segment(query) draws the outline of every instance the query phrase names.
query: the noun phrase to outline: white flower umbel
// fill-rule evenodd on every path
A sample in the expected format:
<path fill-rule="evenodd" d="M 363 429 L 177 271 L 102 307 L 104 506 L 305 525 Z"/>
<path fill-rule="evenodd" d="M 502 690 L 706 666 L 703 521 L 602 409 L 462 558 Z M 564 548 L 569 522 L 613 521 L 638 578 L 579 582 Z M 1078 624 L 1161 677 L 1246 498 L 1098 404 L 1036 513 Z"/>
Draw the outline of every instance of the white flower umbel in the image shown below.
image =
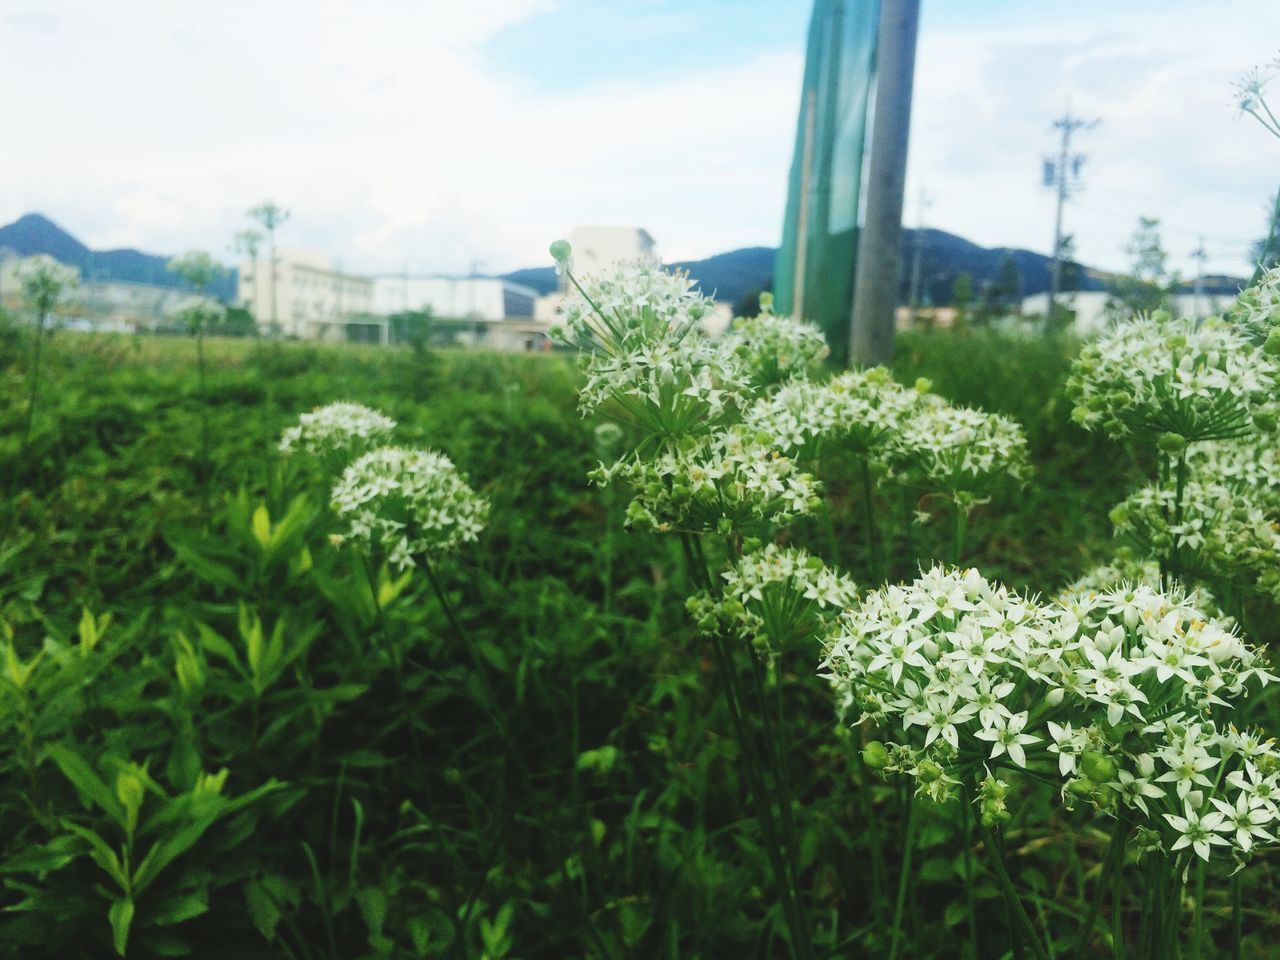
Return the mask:
<path fill-rule="evenodd" d="M 856 597 L 856 587 L 851 579 L 828 566 L 819 558 L 800 549 L 780 547 L 773 543 L 743 554 L 737 562 L 722 574 L 724 581 L 721 596 L 715 599 L 705 592 L 690 598 L 688 608 L 705 632 L 716 630 L 741 636 L 761 646 L 783 649 L 818 632 Z"/>
<path fill-rule="evenodd" d="M 963 508 L 981 501 L 994 489 L 1007 482 L 1025 482 L 1031 475 L 1026 438 L 1020 425 L 1009 418 L 979 410 L 951 405 L 930 394 L 923 399 L 890 437 L 888 454 L 892 478 L 905 485 L 945 493 Z"/>
<path fill-rule="evenodd" d="M 1127 820 L 1156 831 L 1169 852 L 1190 846 L 1202 858 L 1218 847 L 1242 857 L 1275 835 L 1280 793 L 1280 751 L 1258 731 L 1241 732 L 1218 719 L 1251 683 L 1273 680 L 1259 651 L 1242 641 L 1230 620 L 1212 618 L 1181 594 L 1139 585 L 1047 602 L 1021 596 L 968 570 L 934 567 L 911 583 L 888 586 L 864 596 L 840 618 L 826 640 L 821 672 L 831 681 L 839 707 L 861 709 L 861 719 L 876 723 L 889 743 L 865 754 L 880 768 L 916 778 L 920 794 L 943 799 L 961 784 L 983 800 L 983 817 L 993 822 L 1005 816 L 1005 792 L 989 803 L 989 780 L 1002 771 L 1027 771 L 1039 779 L 1058 779 L 1068 802 L 1086 801 L 1112 815 L 1127 807 Z"/>
<path fill-rule="evenodd" d="M 796 381 L 785 384 L 775 392 L 752 405 L 744 412 L 744 423 L 769 437 L 771 443 L 783 452 L 803 461 L 815 459 L 823 446 L 843 447 L 865 457 L 881 458 L 891 438 L 901 427 L 906 418 L 921 405 L 924 394 L 920 388 L 906 388 L 895 382 L 884 367 L 847 372 L 822 382 Z"/>
<path fill-rule="evenodd" d="M 1274 331 L 1280 328 L 1280 263 L 1262 274 L 1258 282 L 1242 291 L 1234 304 L 1227 312 L 1227 318 L 1258 343 L 1265 343 Z"/>
<path fill-rule="evenodd" d="M 754 318 L 735 318 L 724 338 L 725 347 L 734 355 L 756 389 L 766 390 L 792 379 L 806 378 L 818 370 L 830 351 L 821 330 L 812 324 L 792 318 L 775 315 L 772 310 L 772 294 L 761 294 L 761 312 Z"/>
<path fill-rule="evenodd" d="M 35 254 L 19 261 L 16 267 L 16 276 L 26 304 L 41 317 L 50 310 L 67 289 L 77 284 L 79 280 L 79 272 L 73 268 L 65 265 L 45 254 Z"/>
<path fill-rule="evenodd" d="M 301 415 L 298 423 L 284 431 L 278 445 L 280 452 L 286 456 L 301 453 L 311 456 L 335 468 L 341 468 L 359 455 L 386 444 L 391 438 L 397 422 L 380 412 L 355 403 L 339 402 L 332 403 Z"/>
<path fill-rule="evenodd" d="M 1087 429 L 1104 429 L 1111 437 L 1134 433 L 1167 433 L 1180 436 L 1188 443 L 1245 436 L 1255 429 L 1254 422 L 1274 433 L 1277 369 L 1271 357 L 1253 345 L 1244 333 L 1213 317 L 1206 320 L 1173 319 L 1159 310 L 1154 315 L 1136 317 L 1082 348 L 1067 384 L 1067 393 L 1074 403 L 1073 418 Z"/>
<path fill-rule="evenodd" d="M 633 423 L 660 440 L 704 431 L 733 404 L 737 393 L 746 388 L 746 377 L 730 352 L 706 338 L 700 322 L 714 310 L 714 302 L 693 290 L 688 274 L 667 272 L 656 264 L 640 263 L 625 266 L 608 278 L 587 281 L 578 294 L 569 298 L 562 309 L 562 324 L 551 332 L 554 337 L 585 352 L 586 383 L 580 394 L 580 408 L 584 416 L 598 409 L 619 421 Z"/>
<path fill-rule="evenodd" d="M 644 529 L 690 532 L 753 532 L 784 526 L 800 516 L 814 512 L 819 505 L 819 483 L 748 428 L 738 426 L 706 436 L 690 437 L 666 446 L 647 458 L 633 455 L 593 472 L 592 479 L 602 484 L 622 479 L 635 493 L 627 512 L 627 524 Z"/>
<path fill-rule="evenodd" d="M 1117 534 L 1130 540 L 1144 553 L 1161 559 L 1167 566 L 1176 552 L 1178 570 L 1182 575 L 1256 587 L 1280 597 L 1280 535 L 1268 506 L 1249 486 L 1197 479 L 1185 483 L 1179 517 L 1175 489 L 1153 484 L 1137 490 L 1109 513 Z"/>
<path fill-rule="evenodd" d="M 345 470 L 332 492 L 332 505 L 337 517 L 348 525 L 344 537 L 366 553 L 382 557 L 401 570 L 415 565 L 415 557 L 433 557 L 446 553 L 462 543 L 475 541 L 486 523 L 489 504 L 474 493 L 447 456 L 435 451 L 384 447 L 361 456 Z"/>

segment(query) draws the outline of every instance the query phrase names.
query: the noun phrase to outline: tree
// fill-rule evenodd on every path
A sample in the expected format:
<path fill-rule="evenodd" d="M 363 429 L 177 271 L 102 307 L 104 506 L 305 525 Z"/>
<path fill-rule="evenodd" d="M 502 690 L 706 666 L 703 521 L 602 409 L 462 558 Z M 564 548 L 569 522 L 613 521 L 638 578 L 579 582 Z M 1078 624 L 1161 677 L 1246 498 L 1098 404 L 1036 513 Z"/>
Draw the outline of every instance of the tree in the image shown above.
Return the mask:
<path fill-rule="evenodd" d="M 1117 317 L 1125 317 L 1135 314 L 1148 313 L 1169 305 L 1172 290 L 1177 279 L 1168 272 L 1168 251 L 1163 247 L 1159 232 L 1160 218 L 1140 216 L 1136 227 L 1125 248 L 1131 259 L 1130 273 L 1113 278 L 1109 285 L 1109 296 L 1106 306 L 1107 312 Z"/>
<path fill-rule="evenodd" d="M 248 211 L 248 216 L 260 224 L 266 233 L 269 252 L 270 273 L 271 281 L 270 287 L 271 293 L 270 327 L 273 337 L 279 333 L 277 310 L 277 274 L 278 262 L 275 233 L 290 217 L 290 212 L 271 201 L 266 201 Z M 257 273 L 255 268 L 255 283 Z"/>
<path fill-rule="evenodd" d="M 20 450 L 25 451 L 29 442 L 38 395 L 44 335 L 48 317 L 64 292 L 79 281 L 78 272 L 46 255 L 38 254 L 23 260 L 16 268 L 24 303 L 37 317 L 37 326 L 27 407 Z"/>
<path fill-rule="evenodd" d="M 1009 308 L 1017 309 L 1021 302 L 1021 276 L 1016 262 L 1011 254 L 1006 251 L 1000 262 L 998 279 L 996 283 L 996 289 L 999 301 Z"/>
<path fill-rule="evenodd" d="M 249 260 L 252 266 L 253 295 L 251 299 L 252 307 L 249 312 L 256 315 L 259 288 L 258 256 L 264 236 L 261 232 L 251 228 L 236 232 L 233 241 L 233 248 L 236 252 L 243 253 Z"/>
<path fill-rule="evenodd" d="M 210 457 L 206 371 L 203 345 L 206 328 L 213 323 L 220 312 L 208 297 L 208 290 L 224 270 L 207 252 L 193 250 L 169 262 L 168 269 L 184 280 L 197 294 L 196 300 L 182 311 L 182 315 L 196 340 L 198 380 L 201 414 L 201 446 L 202 476 L 207 496 L 210 471 Z"/>

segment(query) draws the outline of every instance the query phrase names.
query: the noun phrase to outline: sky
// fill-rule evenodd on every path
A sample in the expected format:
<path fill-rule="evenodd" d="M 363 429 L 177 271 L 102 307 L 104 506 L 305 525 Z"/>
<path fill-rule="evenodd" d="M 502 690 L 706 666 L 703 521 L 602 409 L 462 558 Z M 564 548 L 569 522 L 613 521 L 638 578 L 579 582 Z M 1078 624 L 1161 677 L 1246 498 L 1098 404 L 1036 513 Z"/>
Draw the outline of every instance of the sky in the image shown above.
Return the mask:
<path fill-rule="evenodd" d="M 165 255 L 200 247 L 232 263 L 231 237 L 248 224 L 244 211 L 269 198 L 292 211 L 278 242 L 325 253 L 346 269 L 371 273 L 490 273 L 548 264 L 547 243 L 581 223 L 646 227 L 668 260 L 694 259 L 741 247 L 778 244 L 796 128 L 811 0 L 306 0 L 225 0 L 217 4 L 172 0 L 0 0 L 0 224 L 38 210 L 96 249 L 130 246 Z M 1064 217 L 1082 263 L 1118 270 L 1129 261 L 1123 248 L 1140 215 L 1159 217 L 1172 268 L 1193 274 L 1192 252 L 1203 237 L 1209 272 L 1247 274 L 1247 245 L 1265 231 L 1264 204 L 1280 183 L 1280 142 L 1234 108 L 1232 81 L 1280 53 L 1280 0 L 923 0 L 907 178 L 906 222 L 944 229 L 984 245 L 1049 251 L 1054 200 L 1040 185 L 1041 159 L 1056 149 L 1052 121 L 1066 111 L 1100 123 L 1075 138 L 1086 158 L 1083 180 Z"/>

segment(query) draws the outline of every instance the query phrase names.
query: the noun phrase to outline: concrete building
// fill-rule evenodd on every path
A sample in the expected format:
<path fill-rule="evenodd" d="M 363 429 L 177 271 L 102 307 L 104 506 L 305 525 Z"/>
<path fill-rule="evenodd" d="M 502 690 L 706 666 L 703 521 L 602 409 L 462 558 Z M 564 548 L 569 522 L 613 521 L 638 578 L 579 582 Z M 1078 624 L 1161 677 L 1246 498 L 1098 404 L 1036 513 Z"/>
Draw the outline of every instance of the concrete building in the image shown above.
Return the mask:
<path fill-rule="evenodd" d="M 1110 294 L 1105 291 L 1084 291 L 1060 295 L 1059 306 L 1064 305 L 1075 312 L 1076 317 L 1074 327 L 1075 332 L 1084 335 L 1090 335 L 1102 332 L 1110 326 L 1114 317 L 1107 312 L 1106 307 Z M 1235 295 L 1217 294 L 1203 294 L 1198 298 L 1192 293 L 1178 293 L 1172 299 L 1172 312 L 1177 316 L 1189 316 L 1203 317 L 1220 313 L 1230 307 L 1235 299 Z M 1048 293 L 1042 293 L 1023 298 L 1022 305 L 1022 314 L 1044 316 L 1048 309 Z"/>
<path fill-rule="evenodd" d="M 294 251 L 278 251 L 275 271 L 267 258 L 242 263 L 239 270 L 237 301 L 252 312 L 262 332 L 303 339 L 345 340 L 348 336 L 348 325 L 356 324 L 369 328 L 370 339 L 386 340 L 386 324 L 374 319 L 374 285 L 372 279 L 340 271 L 322 254 Z"/>
<path fill-rule="evenodd" d="M 498 278 L 474 278 L 385 276 L 373 280 L 373 313 L 383 316 L 410 311 L 429 309 L 438 318 L 492 321 L 533 317 L 537 293 L 534 289 Z"/>
<path fill-rule="evenodd" d="M 568 237 L 572 250 L 572 267 L 576 275 L 583 276 L 601 275 L 607 273 L 619 263 L 638 261 L 660 262 L 653 237 L 645 230 L 638 227 L 596 226 L 575 226 Z"/>

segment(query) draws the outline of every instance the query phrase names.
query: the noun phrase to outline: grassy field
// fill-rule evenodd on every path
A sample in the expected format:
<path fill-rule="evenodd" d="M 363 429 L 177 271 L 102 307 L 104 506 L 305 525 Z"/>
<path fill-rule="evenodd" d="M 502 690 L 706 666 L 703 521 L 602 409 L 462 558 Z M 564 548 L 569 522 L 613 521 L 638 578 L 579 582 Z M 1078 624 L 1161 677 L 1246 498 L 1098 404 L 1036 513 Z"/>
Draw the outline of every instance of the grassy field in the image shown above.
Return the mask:
<path fill-rule="evenodd" d="M 201 397 L 191 340 L 57 334 L 50 342 L 30 442 L 21 443 L 30 343 L 11 327 L 0 333 L 0 439 L 6 496 L 0 510 L 0 622 L 11 649 L 0 704 L 0 955 L 17 957 L 190 956 L 203 957 L 782 957 L 784 931 L 711 654 L 684 612 L 690 580 L 677 542 L 624 529 L 622 492 L 591 487 L 586 474 L 613 451 L 576 409 L 579 375 L 572 357 L 208 340 L 206 398 Z M 963 560 L 1014 586 L 1050 594 L 1112 553 L 1108 510 L 1150 470 L 1142 457 L 1073 425 L 1062 387 L 1076 346 L 1070 339 L 921 332 L 902 337 L 893 376 L 906 384 L 927 376 L 939 395 L 1017 418 L 1027 431 L 1035 478 L 975 511 Z M 866 779 L 849 732 L 838 733 L 813 650 L 788 653 L 782 689 L 806 912 L 820 956 L 886 956 L 888 917 L 899 883 L 904 801 L 900 787 Z M 426 577 L 371 570 L 331 543 L 325 479 L 277 455 L 278 436 L 302 412 L 337 399 L 365 403 L 397 419 L 396 442 L 444 451 L 492 506 L 485 534 Z M 997 882 L 984 867 L 967 891 L 957 813 L 942 806 L 919 814 L 913 863 L 901 888 L 907 915 L 905 958 L 957 958 L 970 899 L 982 922 L 981 957 L 1009 955 Z M 1047 928 L 1088 913 L 1087 885 L 1104 858 L 1105 838 L 1082 811 L 1064 815 L 1047 788 L 1009 828 L 1010 859 Z M 866 583 L 874 580 L 851 469 L 837 453 L 822 465 L 833 523 L 798 523 L 792 537 Z M 922 505 L 902 495 L 877 500 L 889 574 L 901 579 L 950 548 L 945 521 L 896 524 Z M 1275 955 L 1275 857 L 1265 857 L 1247 872 L 1248 957 Z M 1206 942 L 1228 923 L 1226 873 L 1209 881 Z"/>

